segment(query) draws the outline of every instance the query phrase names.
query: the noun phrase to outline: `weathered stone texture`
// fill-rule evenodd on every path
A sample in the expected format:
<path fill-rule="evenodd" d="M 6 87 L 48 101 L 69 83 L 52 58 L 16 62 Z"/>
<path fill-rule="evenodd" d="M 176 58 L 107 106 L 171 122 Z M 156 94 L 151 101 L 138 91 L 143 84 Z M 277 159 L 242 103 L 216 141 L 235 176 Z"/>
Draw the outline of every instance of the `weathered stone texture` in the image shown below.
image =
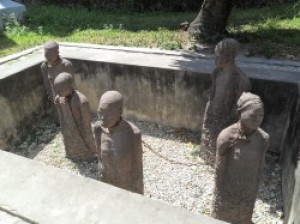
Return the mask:
<path fill-rule="evenodd" d="M 242 138 L 236 138 L 239 134 L 239 124 L 237 123 L 223 130 L 218 138 L 218 144 L 216 164 L 216 184 L 213 217 L 235 224 L 246 224 L 251 223 L 251 219 L 256 198 L 265 155 L 268 145 L 268 135 L 260 129 L 251 135 L 248 140 Z M 225 150 L 229 150 L 225 155 L 221 155 L 220 151 L 224 151 Z M 236 137 L 234 146 L 230 145 L 231 141 Z"/>
<path fill-rule="evenodd" d="M 76 85 L 90 101 L 91 109 L 95 114 L 98 104 L 98 100 L 104 92 L 113 89 L 117 89 L 124 94 L 124 115 L 127 117 L 160 123 L 177 127 L 186 127 L 194 130 L 198 130 L 202 123 L 206 100 L 203 96 L 203 92 L 209 87 L 209 74 L 199 74 L 188 71 L 179 71 L 147 67 L 143 67 L 110 63 L 72 60 Z"/>
<path fill-rule="evenodd" d="M 94 127 L 94 131 L 99 158 L 98 175 L 100 180 L 123 189 L 142 194 L 144 193 L 143 176 L 143 153 L 141 135 L 140 130 L 133 124 L 125 120 L 121 117 L 123 109 L 123 97 L 118 91 L 107 91 L 101 97 L 97 111 L 98 111 L 98 120 Z"/>
<path fill-rule="evenodd" d="M 236 105 L 237 101 L 243 92 L 247 92 L 251 91 L 251 84 L 247 75 L 235 64 L 235 58 L 240 48 L 239 43 L 230 37 L 229 39 L 225 39 L 217 44 L 215 51 L 215 61 L 216 67 L 212 74 L 211 86 L 209 90 L 209 100 L 207 103 L 204 115 L 202 130 L 201 143 L 202 148 L 214 154 L 215 150 L 217 137 L 222 130 L 238 120 L 236 109 Z"/>
<path fill-rule="evenodd" d="M 96 147 L 92 132 L 90 112 L 89 103 L 86 97 L 78 91 L 73 88 L 74 82 L 72 75 L 68 73 L 60 73 L 54 81 L 54 88 L 57 94 L 55 101 L 59 115 L 60 124 L 62 129 L 62 133 L 66 152 L 66 157 L 71 159 L 78 160 L 91 160 L 95 158 L 96 152 Z"/>
<path fill-rule="evenodd" d="M 243 93 L 237 103 L 237 111 L 239 115 L 239 121 L 223 130 L 219 135 L 217 141 L 216 168 L 216 183 L 214 195 L 213 212 L 213 217 L 235 224 L 251 224 L 252 215 L 261 177 L 265 159 L 265 154 L 269 146 L 269 135 L 259 128 L 262 121 L 264 112 L 263 108 L 263 104 L 261 100 L 257 95 L 250 93 Z"/>
<path fill-rule="evenodd" d="M 288 106 L 288 115 L 286 128 L 284 133 L 283 140 L 281 147 L 282 155 L 281 153 L 282 165 L 282 188 L 284 203 L 284 217 L 285 223 L 290 224 L 299 224 L 300 222 L 300 182 L 300 164 L 299 160 L 300 156 L 300 100 L 299 93 L 295 92 L 293 96 L 290 99 L 290 103 Z"/>
<path fill-rule="evenodd" d="M 47 107 L 45 90 L 40 72 L 39 66 L 34 66 L 10 76 L 2 78 L 0 76 L 0 149 L 8 150 L 10 146 L 18 141 L 24 134 L 28 134 L 28 130 L 32 129 L 37 121 L 46 114 Z"/>

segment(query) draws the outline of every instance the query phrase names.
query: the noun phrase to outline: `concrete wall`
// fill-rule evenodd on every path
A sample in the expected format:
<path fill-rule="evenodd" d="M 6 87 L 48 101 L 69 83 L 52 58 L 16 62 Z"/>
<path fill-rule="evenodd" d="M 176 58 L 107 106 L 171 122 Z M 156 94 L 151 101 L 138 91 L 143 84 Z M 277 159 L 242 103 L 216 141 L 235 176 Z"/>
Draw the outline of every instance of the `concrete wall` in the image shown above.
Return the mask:
<path fill-rule="evenodd" d="M 45 114 L 46 108 L 46 95 L 40 73 L 40 67 L 38 66 L 28 67 L 27 69 L 5 77 L 0 77 L 0 148 L 7 150 L 9 149 L 10 145 L 16 143 L 24 134 L 28 134 L 38 120 Z"/>
<path fill-rule="evenodd" d="M 90 101 L 91 109 L 95 114 L 100 97 L 105 91 L 114 89 L 119 91 L 124 95 L 125 101 L 125 116 L 155 122 L 177 127 L 183 127 L 194 130 L 200 130 L 202 126 L 203 115 L 205 106 L 207 99 L 205 92 L 210 87 L 210 74 L 206 73 L 198 73 L 187 71 L 164 69 L 149 67 L 138 67 L 138 66 L 79 60 L 71 60 L 74 66 L 76 83 L 78 89 L 86 95 Z M 284 129 L 287 119 L 290 100 L 290 96 L 298 91 L 296 84 L 251 78 L 253 86 L 253 92 L 261 96 L 265 104 L 265 118 L 262 127 L 271 135 L 271 150 L 278 153 L 281 143 Z"/>
<path fill-rule="evenodd" d="M 284 201 L 284 205 L 285 223 L 292 224 L 296 224 L 300 223 L 300 162 L 299 164 L 300 152 L 300 100 L 299 96 L 295 95 L 291 97 L 291 103 L 289 107 L 289 113 L 287 125 L 285 131 L 284 140 L 282 143 L 282 189 Z"/>
<path fill-rule="evenodd" d="M 119 91 L 124 95 L 125 105 L 125 110 L 124 112 L 126 116 L 149 121 L 157 122 L 168 125 L 187 128 L 197 130 L 201 127 L 203 114 L 206 100 L 203 96 L 204 91 L 210 86 L 209 74 L 198 74 L 193 72 L 163 69 L 150 67 L 142 67 L 109 63 L 78 60 L 72 60 L 75 72 L 76 85 L 80 91 L 86 95 L 90 102 L 91 109 L 95 114 L 100 97 L 105 91 L 114 89 Z"/>

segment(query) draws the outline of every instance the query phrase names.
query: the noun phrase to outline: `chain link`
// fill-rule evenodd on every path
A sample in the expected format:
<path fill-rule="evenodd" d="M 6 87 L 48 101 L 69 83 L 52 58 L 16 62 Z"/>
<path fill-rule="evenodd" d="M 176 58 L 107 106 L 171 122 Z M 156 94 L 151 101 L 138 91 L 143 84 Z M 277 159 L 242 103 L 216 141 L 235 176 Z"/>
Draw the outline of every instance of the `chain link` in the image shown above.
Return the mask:
<path fill-rule="evenodd" d="M 147 148 L 158 157 L 169 162 L 169 163 L 174 164 L 188 166 L 193 166 L 202 165 L 204 164 L 198 163 L 187 163 L 181 162 L 168 158 L 152 148 L 149 144 L 142 140 L 143 145 Z"/>

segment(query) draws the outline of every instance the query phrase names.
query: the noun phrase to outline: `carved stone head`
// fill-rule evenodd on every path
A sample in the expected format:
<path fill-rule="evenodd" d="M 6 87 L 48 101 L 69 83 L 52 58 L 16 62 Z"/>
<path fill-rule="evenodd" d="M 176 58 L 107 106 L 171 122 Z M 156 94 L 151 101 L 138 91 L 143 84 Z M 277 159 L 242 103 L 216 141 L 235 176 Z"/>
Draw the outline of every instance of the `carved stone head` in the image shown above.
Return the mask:
<path fill-rule="evenodd" d="M 58 43 L 57 43 L 53 41 L 48 41 L 50 42 L 46 42 L 43 46 L 44 46 L 44 55 L 46 59 L 50 64 L 56 62 L 59 56 L 59 47 Z"/>
<path fill-rule="evenodd" d="M 121 117 L 123 109 L 123 96 L 117 91 L 106 91 L 102 96 L 99 102 L 98 109 L 97 108 L 98 119 L 100 122 L 102 127 L 107 128 L 111 128 L 115 126 L 121 119 Z"/>
<path fill-rule="evenodd" d="M 239 42 L 232 38 L 228 38 L 223 40 L 216 45 L 215 52 L 215 63 L 217 67 L 224 67 L 229 63 L 234 63 L 235 58 L 238 53 L 240 49 L 240 47 Z"/>
<path fill-rule="evenodd" d="M 261 124 L 263 120 L 264 114 L 264 106 L 262 101 L 260 97 L 256 95 L 249 92 L 244 92 L 239 99 L 237 103 L 237 111 L 239 115 L 241 124 L 248 129 L 252 130 L 256 130 Z"/>
<path fill-rule="evenodd" d="M 71 95 L 74 90 L 74 81 L 73 76 L 69 73 L 64 72 L 62 73 L 61 73 L 55 78 L 54 83 L 54 89 L 57 94 L 61 97 L 67 97 Z"/>

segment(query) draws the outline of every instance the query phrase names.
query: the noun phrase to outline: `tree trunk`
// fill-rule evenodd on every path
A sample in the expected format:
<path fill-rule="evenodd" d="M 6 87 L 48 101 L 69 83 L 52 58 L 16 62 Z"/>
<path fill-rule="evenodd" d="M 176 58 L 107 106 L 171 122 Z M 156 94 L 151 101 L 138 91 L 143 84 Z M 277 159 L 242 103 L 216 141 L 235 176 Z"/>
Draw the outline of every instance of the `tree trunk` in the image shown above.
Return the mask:
<path fill-rule="evenodd" d="M 195 36 L 198 40 L 209 41 L 214 41 L 218 39 L 227 33 L 226 29 L 228 17 L 229 17 L 232 7 L 232 0 L 204 0 L 200 11 L 198 15 L 195 19 L 191 24 L 188 30 L 191 36 Z"/>

